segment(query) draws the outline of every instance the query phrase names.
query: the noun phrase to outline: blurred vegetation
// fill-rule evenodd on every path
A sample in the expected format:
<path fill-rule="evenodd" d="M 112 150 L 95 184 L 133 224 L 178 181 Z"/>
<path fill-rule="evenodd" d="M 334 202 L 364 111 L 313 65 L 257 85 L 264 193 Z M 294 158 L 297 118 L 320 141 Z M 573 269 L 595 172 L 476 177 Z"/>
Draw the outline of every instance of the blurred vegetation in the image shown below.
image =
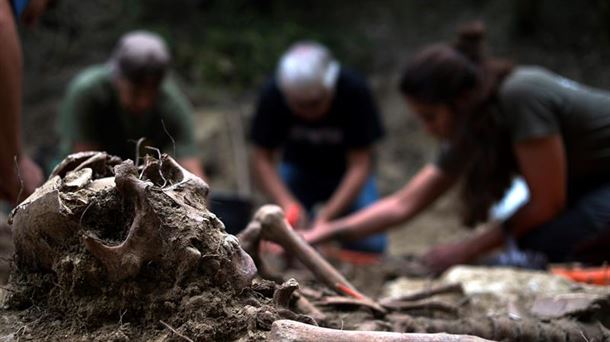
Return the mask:
<path fill-rule="evenodd" d="M 91 59 L 103 60 L 109 55 L 112 47 L 120 35 L 126 31 L 137 28 L 152 30 L 162 35 L 167 41 L 173 53 L 176 68 L 181 76 L 197 87 L 220 87 L 234 89 L 243 89 L 260 83 L 264 77 L 272 72 L 278 57 L 293 42 L 304 39 L 317 40 L 332 47 L 332 51 L 343 61 L 354 66 L 366 68 L 372 53 L 368 39 L 350 21 L 349 15 L 338 21 L 335 13 L 348 12 L 342 2 L 321 6 L 322 1 L 285 1 L 243 0 L 226 1 L 200 0 L 120 0 L 94 0 L 90 1 L 64 0 L 44 18 L 42 25 L 44 29 L 36 33 L 24 32 L 33 42 L 30 48 L 43 52 L 46 44 L 54 57 L 53 65 L 58 65 Z M 39 61 L 37 56 L 32 56 L 32 64 L 49 63 L 49 59 Z"/>
<path fill-rule="evenodd" d="M 37 51 L 29 56 L 28 64 L 44 71 L 68 65 L 76 66 L 106 59 L 119 36 L 126 31 L 138 28 L 153 30 L 165 37 L 172 50 L 178 72 L 195 90 L 221 88 L 231 90 L 244 90 L 260 84 L 264 78 L 272 73 L 278 57 L 293 42 L 304 39 L 313 39 L 328 45 L 341 61 L 366 73 L 380 65 L 394 63 L 401 58 L 384 58 L 426 39 L 435 41 L 452 30 L 457 21 L 483 17 L 493 31 L 508 25 L 503 39 L 515 44 L 531 42 L 543 46 L 571 48 L 586 48 L 610 44 L 610 0 L 592 0 L 585 3 L 569 0 L 458 0 L 436 1 L 418 0 L 350 1 L 294 0 L 290 1 L 268 0 L 61 0 L 55 9 L 44 17 L 41 29 L 33 33 L 24 31 L 27 50 Z"/>
<path fill-rule="evenodd" d="M 44 15 L 37 30 L 22 30 L 25 61 L 24 135 L 28 149 L 52 146 L 57 141 L 53 129 L 58 108 L 68 82 L 85 66 L 106 61 L 119 37 L 129 30 L 146 29 L 158 32 L 167 40 L 173 54 L 177 79 L 203 117 L 205 111 L 251 110 L 258 87 L 273 73 L 278 57 L 293 42 L 307 38 L 327 44 L 341 62 L 365 74 L 371 82 L 387 122 L 389 144 L 384 145 L 385 161 L 404 161 L 401 170 L 385 178 L 398 184 L 404 180 L 404 173 L 423 163 L 428 142 L 416 142 L 417 123 L 405 116 L 404 104 L 395 88 L 403 62 L 424 45 L 453 39 L 457 25 L 469 20 L 482 19 L 488 26 L 488 41 L 491 53 L 512 59 L 517 63 L 542 65 L 565 76 L 589 85 L 610 89 L 610 0 L 445 0 L 441 1 L 417 0 L 178 0 L 59 0 L 57 6 Z M 211 160 L 221 144 L 215 144 L 206 151 L 206 160 Z M 222 160 L 219 165 L 230 165 L 231 161 Z"/>
<path fill-rule="evenodd" d="M 331 23 L 320 13 L 307 13 L 306 2 L 301 3 L 293 1 L 265 1 L 240 0 L 236 1 L 148 1 L 144 7 L 140 3 L 142 13 L 141 22 L 146 26 L 164 35 L 173 47 L 177 67 L 181 70 L 186 71 L 186 75 L 197 84 L 238 88 L 248 87 L 261 82 L 261 78 L 273 70 L 278 57 L 286 47 L 297 40 L 308 39 L 316 40 L 333 47 L 334 53 L 350 64 L 365 66 L 369 55 L 366 38 L 356 32 L 350 32 L 350 39 L 346 39 L 345 35 L 339 30 L 331 29 L 336 23 Z M 158 13 L 166 14 L 166 20 L 159 22 Z M 348 48 L 355 44 L 361 48 L 355 51 Z M 190 7 L 190 11 L 184 11 Z"/>

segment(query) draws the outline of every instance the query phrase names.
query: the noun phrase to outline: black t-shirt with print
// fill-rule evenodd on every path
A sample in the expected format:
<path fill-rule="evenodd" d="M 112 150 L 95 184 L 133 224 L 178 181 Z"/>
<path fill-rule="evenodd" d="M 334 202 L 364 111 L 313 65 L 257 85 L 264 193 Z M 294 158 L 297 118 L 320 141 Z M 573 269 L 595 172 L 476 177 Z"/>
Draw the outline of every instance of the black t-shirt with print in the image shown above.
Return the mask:
<path fill-rule="evenodd" d="M 339 175 L 345 173 L 347 151 L 369 147 L 381 138 L 384 133 L 378 109 L 370 90 L 364 80 L 358 74 L 342 68 L 337 83 L 334 96 L 328 113 L 317 121 L 307 121 L 293 114 L 275 80 L 269 81 L 262 90 L 251 127 L 250 137 L 254 145 L 265 148 L 282 150 L 282 160 L 295 165 L 308 172 L 316 172 L 322 175 Z"/>

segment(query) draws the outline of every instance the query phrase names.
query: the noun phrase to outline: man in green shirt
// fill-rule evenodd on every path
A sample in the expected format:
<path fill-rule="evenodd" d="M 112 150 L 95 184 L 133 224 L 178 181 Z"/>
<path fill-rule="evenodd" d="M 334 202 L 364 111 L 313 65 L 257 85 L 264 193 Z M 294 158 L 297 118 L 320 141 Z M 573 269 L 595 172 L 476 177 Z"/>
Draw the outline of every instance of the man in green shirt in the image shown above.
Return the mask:
<path fill-rule="evenodd" d="M 108 63 L 87 68 L 76 77 L 70 85 L 60 110 L 58 124 L 61 151 L 63 155 L 74 152 L 89 150 L 102 150 L 125 159 L 134 159 L 138 156 L 154 153 L 149 147 L 174 155 L 180 164 L 194 174 L 203 178 L 204 173 L 197 156 L 193 130 L 194 125 L 192 109 L 188 101 L 171 78 L 167 76 L 170 60 L 168 49 L 162 39 L 154 34 L 142 31 L 134 31 L 123 36 Z M 138 143 L 141 138 L 145 139 Z"/>

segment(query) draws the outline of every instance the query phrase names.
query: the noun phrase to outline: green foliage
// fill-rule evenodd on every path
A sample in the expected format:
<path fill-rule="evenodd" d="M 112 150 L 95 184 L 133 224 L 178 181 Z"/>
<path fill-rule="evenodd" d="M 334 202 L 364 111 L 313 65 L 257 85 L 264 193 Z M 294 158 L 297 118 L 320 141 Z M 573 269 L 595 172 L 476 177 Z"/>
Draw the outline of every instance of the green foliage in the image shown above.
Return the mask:
<path fill-rule="evenodd" d="M 278 58 L 286 48 L 296 41 L 305 39 L 318 41 L 327 45 L 340 60 L 346 64 L 365 69 L 370 58 L 367 40 L 355 25 L 344 24 L 323 16 L 329 9 L 322 5 L 314 5 L 314 11 L 320 11 L 319 15 L 304 15 L 304 9 L 294 5 L 277 2 L 235 1 L 216 1 L 209 3 L 203 8 L 193 6 L 192 2 L 180 1 L 172 6 L 168 6 L 166 1 L 151 1 L 144 10 L 140 20 L 143 25 L 160 33 L 168 40 L 174 54 L 175 64 L 180 73 L 200 86 L 209 87 L 226 87 L 236 89 L 246 89 L 260 84 L 265 78 L 273 73 Z"/>

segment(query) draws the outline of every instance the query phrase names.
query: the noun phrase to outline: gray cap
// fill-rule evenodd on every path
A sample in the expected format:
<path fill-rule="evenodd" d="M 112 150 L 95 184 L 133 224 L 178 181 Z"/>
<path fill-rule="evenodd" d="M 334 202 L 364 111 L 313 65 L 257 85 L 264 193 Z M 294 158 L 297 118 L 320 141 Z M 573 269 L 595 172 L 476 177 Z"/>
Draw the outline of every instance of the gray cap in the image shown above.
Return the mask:
<path fill-rule="evenodd" d="M 282 56 L 278 65 L 276 77 L 279 85 L 282 90 L 301 94 L 305 96 L 318 94 L 322 91 L 334 90 L 340 69 L 338 62 L 332 56 L 328 49 L 319 43 L 308 41 L 294 43 Z"/>
<path fill-rule="evenodd" d="M 110 61 L 111 66 L 116 74 L 127 79 L 132 82 L 139 83 L 149 80 L 161 80 L 165 75 L 171 60 L 169 52 L 165 43 L 159 35 L 149 32 L 140 30 L 127 33 L 122 36 L 114 51 Z"/>

